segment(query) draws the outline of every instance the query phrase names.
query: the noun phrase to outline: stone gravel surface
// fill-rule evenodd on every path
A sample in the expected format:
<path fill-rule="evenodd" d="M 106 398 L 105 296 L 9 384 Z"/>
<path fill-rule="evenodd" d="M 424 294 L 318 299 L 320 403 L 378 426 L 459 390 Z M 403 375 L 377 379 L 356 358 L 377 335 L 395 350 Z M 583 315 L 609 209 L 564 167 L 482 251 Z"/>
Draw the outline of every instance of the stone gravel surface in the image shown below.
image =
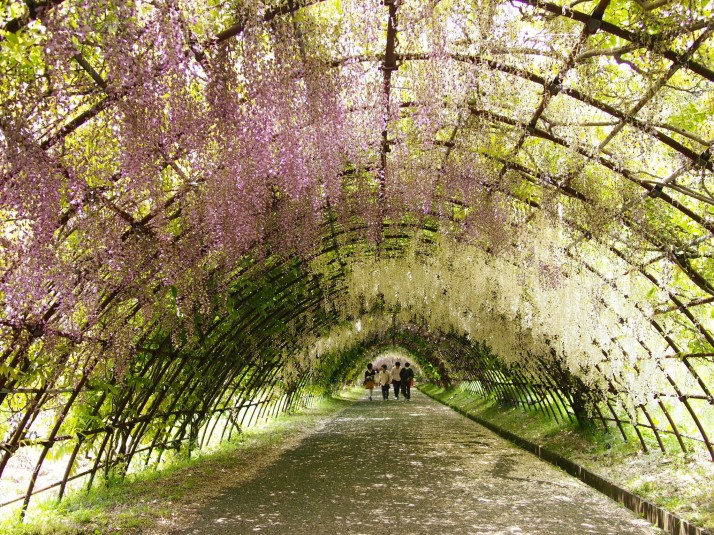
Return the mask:
<path fill-rule="evenodd" d="M 579 481 L 504 440 L 488 430 L 418 392 L 413 392 L 411 401 L 362 400 L 347 408 L 321 429 L 284 454 L 250 481 L 226 490 L 200 513 L 200 518 L 194 525 L 172 533 L 369 534 L 390 533 L 399 534 L 663 534 L 644 520 Z"/>

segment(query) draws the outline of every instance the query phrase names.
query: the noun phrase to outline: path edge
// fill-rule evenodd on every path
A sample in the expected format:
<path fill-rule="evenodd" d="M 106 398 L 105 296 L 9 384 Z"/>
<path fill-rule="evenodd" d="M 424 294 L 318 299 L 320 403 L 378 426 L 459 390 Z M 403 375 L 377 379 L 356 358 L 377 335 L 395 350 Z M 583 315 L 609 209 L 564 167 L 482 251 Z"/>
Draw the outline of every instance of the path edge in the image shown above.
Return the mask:
<path fill-rule="evenodd" d="M 714 535 L 708 529 L 695 526 L 682 518 L 623 488 L 580 465 L 560 455 L 515 434 L 462 408 L 442 400 L 420 389 L 422 393 L 475 422 L 485 427 L 522 449 L 563 470 L 613 500 L 623 505 L 671 535 Z"/>

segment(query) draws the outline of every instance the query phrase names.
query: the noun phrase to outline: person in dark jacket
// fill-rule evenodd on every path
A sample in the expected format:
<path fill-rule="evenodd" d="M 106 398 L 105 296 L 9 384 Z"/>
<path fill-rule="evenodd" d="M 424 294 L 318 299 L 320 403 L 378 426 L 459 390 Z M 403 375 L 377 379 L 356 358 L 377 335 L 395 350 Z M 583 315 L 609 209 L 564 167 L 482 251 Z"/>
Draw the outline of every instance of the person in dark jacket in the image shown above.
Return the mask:
<path fill-rule="evenodd" d="M 369 363 L 365 372 L 364 377 L 363 386 L 369 390 L 369 399 L 371 402 L 372 398 L 373 389 L 375 385 L 375 380 L 376 370 L 373 369 L 373 364 Z"/>
<path fill-rule="evenodd" d="M 414 376 L 414 370 L 410 367 L 410 363 L 406 362 L 404 366 L 400 371 L 400 381 L 402 394 L 405 400 L 410 401 L 410 389 L 412 381 Z"/>

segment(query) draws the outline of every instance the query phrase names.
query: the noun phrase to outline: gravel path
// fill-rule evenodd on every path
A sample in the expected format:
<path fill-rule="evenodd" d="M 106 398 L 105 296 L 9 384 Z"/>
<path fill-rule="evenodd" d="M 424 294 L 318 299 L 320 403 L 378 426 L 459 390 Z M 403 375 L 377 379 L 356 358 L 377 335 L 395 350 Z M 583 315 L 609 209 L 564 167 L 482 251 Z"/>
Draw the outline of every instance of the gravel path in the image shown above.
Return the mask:
<path fill-rule="evenodd" d="M 258 474 L 257 478 L 227 491 L 202 512 L 200 521 L 179 533 L 364 534 L 415 534 L 658 534 L 663 532 L 565 473 L 515 447 L 488 430 L 415 391 L 411 401 L 360 401 L 343 411 L 318 432 L 310 436 Z"/>

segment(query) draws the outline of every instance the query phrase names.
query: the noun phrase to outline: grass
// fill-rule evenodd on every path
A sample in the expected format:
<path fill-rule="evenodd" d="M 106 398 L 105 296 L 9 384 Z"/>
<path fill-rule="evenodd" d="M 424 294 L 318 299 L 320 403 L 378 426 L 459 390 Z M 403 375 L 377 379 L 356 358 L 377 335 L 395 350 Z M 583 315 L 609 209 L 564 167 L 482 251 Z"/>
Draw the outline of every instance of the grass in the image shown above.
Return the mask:
<path fill-rule="evenodd" d="M 450 406 L 457 407 L 563 456 L 579 464 L 624 488 L 687 520 L 694 525 L 710 529 L 714 528 L 714 464 L 704 451 L 683 454 L 674 442 L 667 448 L 668 454 L 662 453 L 653 441 L 649 453 L 644 453 L 639 442 L 633 433 L 626 442 L 617 429 L 605 430 L 601 427 L 580 428 L 574 423 L 558 422 L 540 412 L 527 412 L 518 407 L 501 405 L 494 401 L 457 389 L 449 389 L 427 385 L 421 388 L 424 392 Z"/>
<path fill-rule="evenodd" d="M 316 429 L 328 417 L 343 409 L 362 393 L 351 392 L 340 398 L 324 398 L 313 407 L 297 414 L 280 416 L 266 424 L 258 426 L 209 452 L 195 452 L 191 458 L 178 457 L 168 466 L 159 470 L 147 470 L 131 474 L 122 479 L 116 478 L 99 482 L 89 491 L 78 490 L 70 493 L 58 504 L 54 498 L 37 499 L 32 502 L 25 521 L 19 521 L 16 511 L 0 519 L 0 534 L 38 535 L 61 534 L 139 533 L 150 529 L 153 534 L 186 524 L 192 512 L 196 511 L 222 489 L 253 477 L 263 467 L 271 463 L 282 451 L 295 445 L 305 436 Z"/>
<path fill-rule="evenodd" d="M 190 459 L 177 456 L 172 464 L 161 470 L 149 470 L 97 483 L 90 492 L 74 491 L 59 504 L 51 498 L 33 500 L 25 523 L 17 522 L 17 515 L 0 521 L 0 533 L 29 534 L 84 534 L 162 532 L 187 525 L 194 514 L 222 489 L 253 477 L 263 467 L 268 465 L 284 450 L 295 445 L 328 418 L 365 394 L 362 389 L 344 393 L 342 398 L 325 399 L 314 407 L 299 414 L 282 416 L 261 427 L 257 427 L 210 452 L 198 452 Z M 714 463 L 703 457 L 692 454 L 663 454 L 654 448 L 648 455 L 642 452 L 636 439 L 625 442 L 617 431 L 605 432 L 600 428 L 579 429 L 576 425 L 556 422 L 539 412 L 527 412 L 458 390 L 424 386 L 424 391 L 449 405 L 456 406 L 562 455 L 699 526 L 714 528 Z"/>

